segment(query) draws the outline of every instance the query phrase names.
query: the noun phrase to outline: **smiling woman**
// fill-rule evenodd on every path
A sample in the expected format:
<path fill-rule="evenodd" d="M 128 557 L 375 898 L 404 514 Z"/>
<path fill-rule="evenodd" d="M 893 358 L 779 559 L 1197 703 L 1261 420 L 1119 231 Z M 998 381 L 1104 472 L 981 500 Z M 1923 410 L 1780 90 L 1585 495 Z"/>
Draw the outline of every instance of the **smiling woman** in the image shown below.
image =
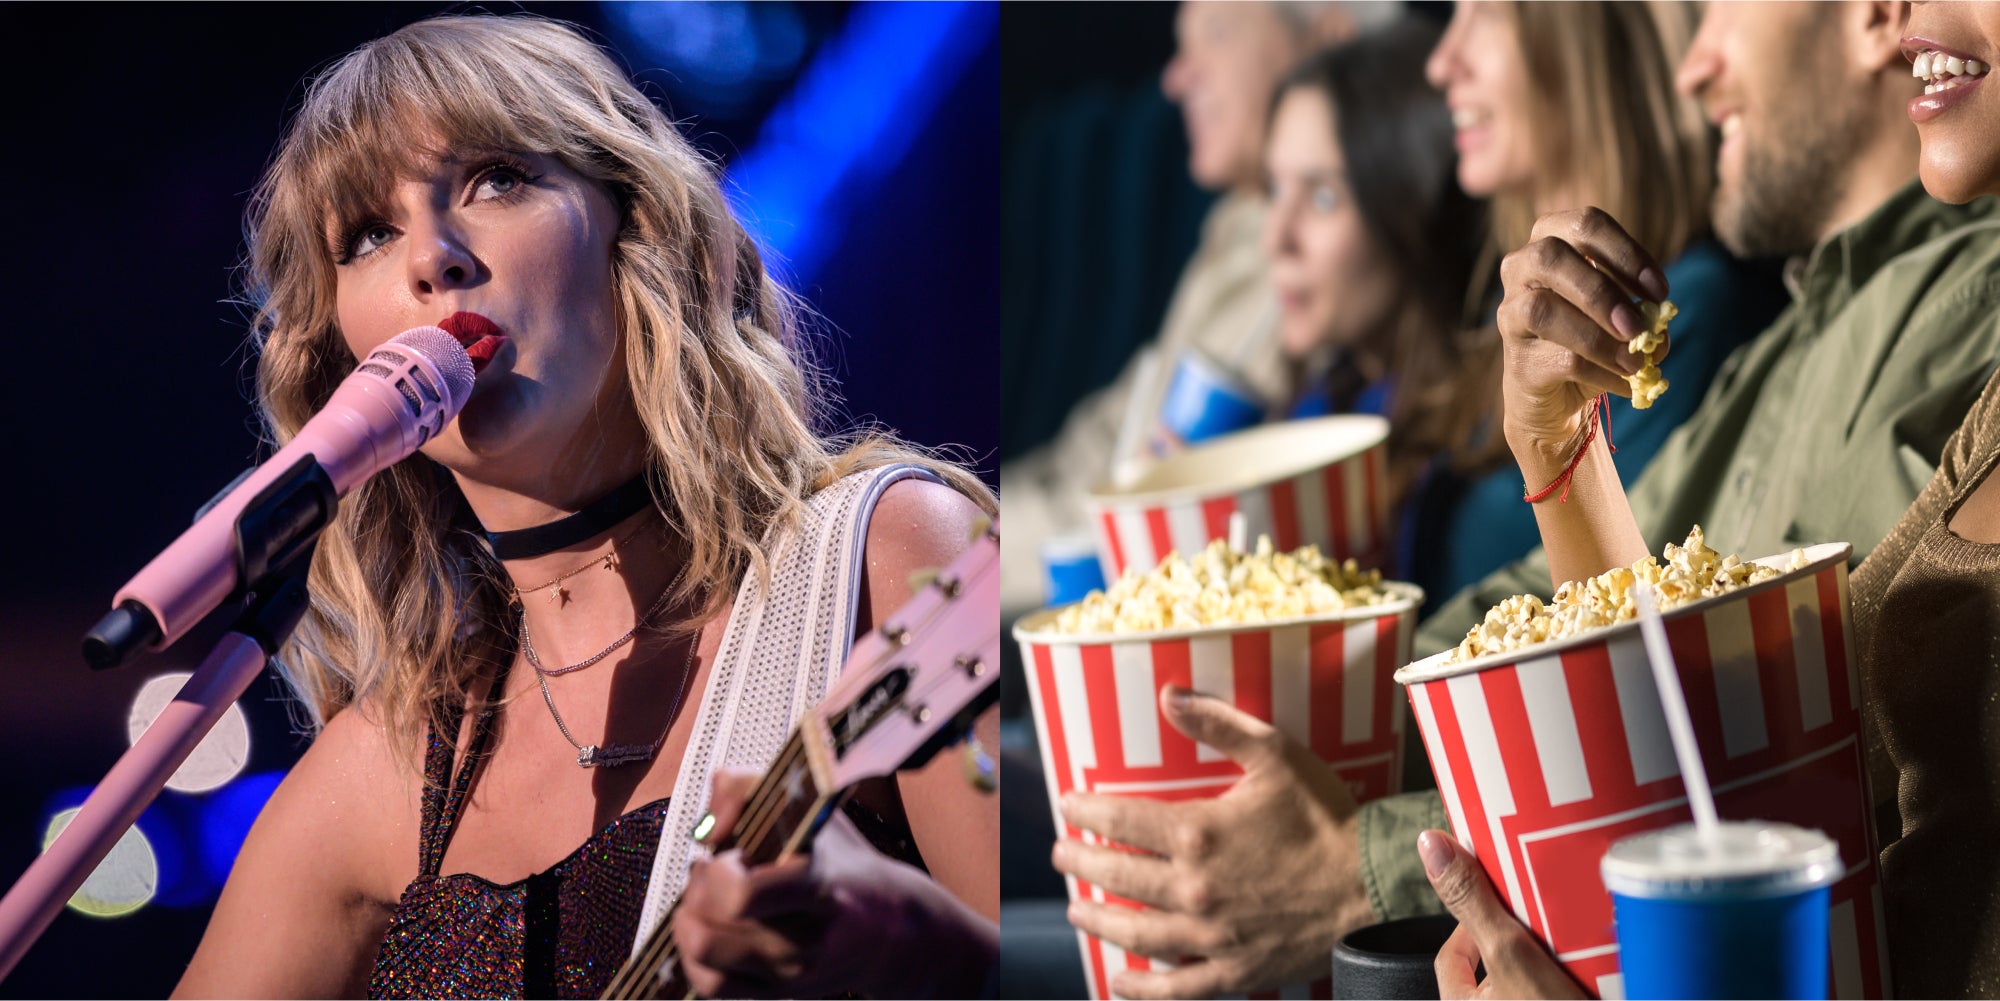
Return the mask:
<path fill-rule="evenodd" d="M 315 80 L 251 204 L 247 277 L 260 347 L 257 389 L 272 439 L 289 440 L 365 354 L 407 328 L 440 323 L 467 345 L 479 371 L 469 403 L 443 434 L 345 498 L 311 565 L 312 607 L 281 663 L 318 736 L 254 825 L 179 995 L 597 996 L 674 899 L 680 985 L 731 996 L 842 993 L 964 996 L 981 989 L 996 937 L 996 809 L 960 777 L 956 758 L 856 789 L 807 854 L 762 866 L 729 851 L 691 865 L 690 830 L 727 845 L 749 790 L 720 766 L 764 768 L 802 711 L 825 695 L 853 639 L 883 626 L 908 597 L 911 574 L 951 562 L 994 509 L 992 494 L 967 473 L 880 433 L 827 439 L 815 430 L 822 398 L 797 353 L 798 311 L 724 201 L 712 168 L 598 48 L 561 24 L 525 17 L 441 17 L 364 45 Z"/>
<path fill-rule="evenodd" d="M 1952 5 L 1920 4 L 1912 8 L 1909 35 L 1903 41 L 1903 54 L 1911 60 L 1913 75 L 1925 81 L 1924 93 L 1910 100 L 1907 114 L 1917 126 L 1922 142 L 1920 169 L 1925 188 L 1940 199 L 1957 204 L 1994 191 L 1993 179 L 2000 176 L 2000 149 L 1992 140 L 1998 97 L 1984 86 L 2000 55 L 2000 4 L 1974 3 L 1957 10 L 1939 9 Z"/>
<path fill-rule="evenodd" d="M 1696 104 L 1674 93 L 1674 72 L 1694 33 L 1697 6 L 1676 0 L 1649 3 L 1571 3 L 1459 2 L 1444 37 L 1425 63 L 1428 79 L 1444 91 L 1454 122 L 1460 184 L 1472 195 L 1490 198 L 1492 224 L 1487 251 L 1493 261 L 1530 243 L 1534 221 L 1545 213 L 1590 207 L 1624 221 L 1663 265 L 1646 283 L 1655 299 L 1670 285 L 1681 317 L 1657 371 L 1677 389 L 1642 407 L 1629 400 L 1629 387 L 1606 399 L 1606 422 L 1617 428 L 1615 465 L 1627 476 L 1639 475 L 1688 416 L 1730 353 L 1757 333 L 1787 302 L 1774 274 L 1741 260 L 1709 235 L 1707 210 L 1715 179 L 1713 140 Z M 1485 440 L 1498 470 L 1439 482 L 1433 491 L 1448 528 L 1431 536 L 1450 541 L 1419 554 L 1417 583 L 1431 593 L 1450 595 L 1531 550 L 1536 536 L 1534 517 L 1520 499 L 1548 484 L 1509 465 L 1501 435 Z M 1487 373 L 1497 374 L 1499 338 L 1485 339 Z M 1651 356 L 1631 353 L 1620 374 L 1636 374 Z M 1641 315 L 1628 304 L 1625 318 L 1637 324 Z M 1499 424 L 1497 400 L 1489 428 Z"/>

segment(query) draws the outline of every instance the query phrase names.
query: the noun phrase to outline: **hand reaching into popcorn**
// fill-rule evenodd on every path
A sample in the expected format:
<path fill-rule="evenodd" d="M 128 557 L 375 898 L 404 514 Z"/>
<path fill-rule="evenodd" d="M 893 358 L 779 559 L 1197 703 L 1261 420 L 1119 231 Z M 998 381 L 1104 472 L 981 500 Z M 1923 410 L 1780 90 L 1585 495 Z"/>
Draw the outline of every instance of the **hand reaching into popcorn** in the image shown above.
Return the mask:
<path fill-rule="evenodd" d="M 1562 495 L 1533 504 L 1555 583 L 1588 579 L 1614 567 L 1629 566 L 1649 555 L 1609 456 L 1607 436 L 1594 433 L 1589 404 L 1601 393 L 1631 395 L 1649 405 L 1662 389 L 1656 363 L 1671 347 L 1663 323 L 1673 312 L 1664 302 L 1669 291 L 1661 268 L 1615 219 L 1596 208 L 1546 214 L 1535 223 L 1530 243 L 1506 256 L 1500 268 L 1505 294 L 1497 316 L 1503 343 L 1503 429 L 1531 496 L 1543 496 L 1545 485 L 1564 482 Z"/>

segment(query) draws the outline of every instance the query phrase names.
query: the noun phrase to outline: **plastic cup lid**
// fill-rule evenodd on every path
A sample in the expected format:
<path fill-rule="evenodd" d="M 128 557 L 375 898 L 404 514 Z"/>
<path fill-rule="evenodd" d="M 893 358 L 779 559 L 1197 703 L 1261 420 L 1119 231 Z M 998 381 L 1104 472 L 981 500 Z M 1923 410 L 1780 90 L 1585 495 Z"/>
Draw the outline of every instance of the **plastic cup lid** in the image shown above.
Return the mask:
<path fill-rule="evenodd" d="M 1088 559 L 1094 562 L 1097 558 L 1095 539 L 1089 532 L 1058 534 L 1043 542 L 1039 547 L 1040 555 L 1045 564 L 1066 564 Z"/>
<path fill-rule="evenodd" d="M 1801 892 L 1829 885 L 1843 875 L 1836 842 L 1822 832 L 1779 823 L 1724 821 L 1713 842 L 1705 842 L 1689 823 L 1627 837 L 1613 844 L 1601 862 L 1600 871 L 1607 889 L 1622 896 L 1645 898 L 1679 898 L 1723 893 L 1761 896 Z"/>

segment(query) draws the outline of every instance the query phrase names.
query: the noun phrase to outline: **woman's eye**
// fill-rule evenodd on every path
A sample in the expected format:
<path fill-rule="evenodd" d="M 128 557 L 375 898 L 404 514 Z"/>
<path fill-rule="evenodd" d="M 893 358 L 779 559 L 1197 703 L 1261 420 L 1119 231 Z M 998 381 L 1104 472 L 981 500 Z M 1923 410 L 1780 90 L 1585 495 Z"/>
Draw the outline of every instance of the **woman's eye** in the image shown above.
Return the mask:
<path fill-rule="evenodd" d="M 1315 186 L 1311 193 L 1311 206 L 1317 212 L 1325 213 L 1333 211 L 1339 207 L 1340 200 L 1337 192 L 1331 186 Z"/>
<path fill-rule="evenodd" d="M 387 243 L 394 235 L 393 229 L 385 224 L 372 224 L 358 229 L 347 249 L 350 258 L 363 256 Z"/>
<path fill-rule="evenodd" d="M 525 181 L 521 174 L 510 168 L 501 167 L 490 170 L 481 176 L 475 185 L 474 200 L 481 200 L 503 197 L 512 193 Z"/>

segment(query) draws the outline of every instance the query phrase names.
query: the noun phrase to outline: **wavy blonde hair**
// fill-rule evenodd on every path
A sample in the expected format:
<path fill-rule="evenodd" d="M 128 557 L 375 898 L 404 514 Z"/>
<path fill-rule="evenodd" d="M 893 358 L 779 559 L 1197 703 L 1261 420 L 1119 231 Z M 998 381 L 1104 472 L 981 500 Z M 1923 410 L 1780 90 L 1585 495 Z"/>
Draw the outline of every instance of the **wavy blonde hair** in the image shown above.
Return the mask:
<path fill-rule="evenodd" d="M 328 237 L 384 201 L 389 186 L 447 148 L 488 148 L 550 155 L 609 191 L 623 216 L 612 252 L 613 291 L 631 396 L 649 442 L 647 472 L 659 512 L 691 548 L 689 569 L 676 600 L 707 591 L 711 613 L 725 604 L 746 572 L 768 576 L 772 546 L 800 522 L 808 496 L 849 473 L 898 461 L 921 461 L 992 514 L 992 492 L 966 471 L 881 433 L 820 434 L 825 399 L 800 335 L 801 307 L 766 271 L 757 247 L 726 206 L 714 169 L 598 46 L 567 25 L 535 17 L 447 16 L 415 23 L 358 48 L 316 78 L 249 204 L 245 282 L 259 354 L 256 385 L 268 437 L 281 445 L 321 408 L 356 363 L 336 327 L 334 258 Z M 451 475 L 427 459 L 412 456 L 352 491 L 323 535 L 309 573 L 313 604 L 279 661 L 314 730 L 344 706 L 366 701 L 407 765 L 440 707 L 467 697 L 483 666 L 514 655 L 515 640 L 502 569 L 477 539 L 476 527 Z"/>

